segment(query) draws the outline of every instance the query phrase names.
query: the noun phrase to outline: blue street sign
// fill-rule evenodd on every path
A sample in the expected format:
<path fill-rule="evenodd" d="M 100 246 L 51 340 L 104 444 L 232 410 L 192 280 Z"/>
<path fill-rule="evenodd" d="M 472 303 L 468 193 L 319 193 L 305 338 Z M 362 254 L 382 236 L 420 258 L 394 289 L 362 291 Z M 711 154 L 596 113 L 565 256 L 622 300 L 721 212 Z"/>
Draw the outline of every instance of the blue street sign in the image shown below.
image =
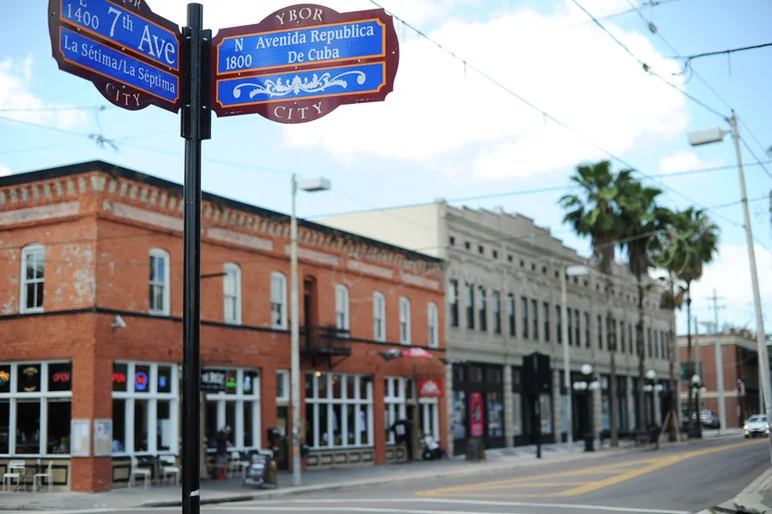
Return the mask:
<path fill-rule="evenodd" d="M 147 58 L 163 66 L 179 71 L 179 45 L 176 34 L 168 28 L 164 27 L 107 0 L 61 0 L 60 19 L 79 28 L 83 31 L 120 46 L 127 51 Z"/>
<path fill-rule="evenodd" d="M 60 28 L 59 49 L 65 62 L 108 79 L 112 79 L 153 96 L 172 103 L 178 102 L 179 94 L 179 77 L 173 74 L 139 60 L 62 26 Z"/>
<path fill-rule="evenodd" d="M 251 106 L 273 102 L 283 102 L 302 99 L 324 98 L 334 96 L 359 95 L 379 92 L 386 83 L 386 62 L 367 63 L 331 68 L 306 70 L 247 77 L 241 77 L 219 80 L 216 85 L 216 102 L 223 108 Z"/>
<path fill-rule="evenodd" d="M 282 67 L 331 63 L 356 59 L 383 58 L 386 53 L 386 37 L 385 24 L 379 19 L 366 19 L 358 21 L 276 31 L 269 31 L 225 37 L 216 45 L 217 74 L 234 74 Z"/>

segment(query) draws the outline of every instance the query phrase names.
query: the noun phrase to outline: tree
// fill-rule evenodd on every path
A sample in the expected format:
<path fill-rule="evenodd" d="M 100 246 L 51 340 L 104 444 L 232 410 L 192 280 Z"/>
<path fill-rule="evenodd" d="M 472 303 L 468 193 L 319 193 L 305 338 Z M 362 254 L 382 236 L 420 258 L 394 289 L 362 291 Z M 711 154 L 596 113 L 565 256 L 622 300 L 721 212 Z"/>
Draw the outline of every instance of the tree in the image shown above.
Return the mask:
<path fill-rule="evenodd" d="M 711 220 L 704 210 L 690 208 L 674 213 L 672 217 L 672 242 L 669 247 L 670 257 L 666 269 L 671 276 L 682 283 L 682 291 L 681 296 L 685 298 L 687 317 L 687 361 L 689 363 L 686 380 L 690 380 L 692 373 L 691 303 L 691 285 L 702 277 L 704 265 L 711 263 L 717 252 L 720 230 Z M 691 427 L 692 388 L 689 387 L 688 400 L 689 418 Z M 694 410 L 699 410 L 697 405 Z"/>
<path fill-rule="evenodd" d="M 620 176 L 612 173 L 610 161 L 602 161 L 594 164 L 578 166 L 571 180 L 581 191 L 577 194 L 567 194 L 560 198 L 559 204 L 566 211 L 563 221 L 569 224 L 578 235 L 590 237 L 594 253 L 599 259 L 598 269 L 607 277 L 606 293 L 608 301 L 609 311 L 607 319 L 611 319 L 610 311 L 613 280 L 612 276 L 615 246 L 623 229 L 618 201 L 620 195 L 619 186 L 629 181 L 629 173 L 625 173 L 620 182 Z M 609 400 L 611 427 L 611 446 L 618 446 L 616 386 L 616 365 L 615 361 L 616 339 L 609 334 L 610 369 Z M 570 383 L 565 385 L 570 389 Z"/>
<path fill-rule="evenodd" d="M 644 342 L 644 297 L 647 290 L 644 280 L 649 278 L 648 273 L 653 264 L 650 258 L 650 242 L 653 236 L 659 233 L 669 222 L 671 217 L 669 211 L 656 205 L 656 198 L 663 192 L 659 189 L 645 186 L 630 177 L 629 173 L 622 172 L 618 178 L 620 213 L 620 220 L 624 227 L 623 236 L 619 244 L 620 248 L 627 252 L 629 269 L 636 278 L 638 297 L 638 321 L 636 325 L 636 332 L 638 360 L 638 392 L 637 427 L 639 431 L 645 431 L 644 380 L 645 347 Z"/>

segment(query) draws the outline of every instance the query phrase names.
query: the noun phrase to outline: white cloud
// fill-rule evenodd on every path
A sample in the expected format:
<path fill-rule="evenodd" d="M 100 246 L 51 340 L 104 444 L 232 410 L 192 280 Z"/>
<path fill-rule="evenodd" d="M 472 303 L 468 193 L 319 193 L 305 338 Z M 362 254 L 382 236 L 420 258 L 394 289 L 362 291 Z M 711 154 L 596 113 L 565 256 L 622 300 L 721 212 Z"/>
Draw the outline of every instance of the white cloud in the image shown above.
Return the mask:
<path fill-rule="evenodd" d="M 697 169 L 722 166 L 724 164 L 723 160 L 718 159 L 709 161 L 702 160 L 695 152 L 688 150 L 680 150 L 673 154 L 660 159 L 659 164 L 660 173 L 675 173 Z"/>
<path fill-rule="evenodd" d="M 693 309 L 699 309 L 707 312 L 706 299 L 713 295 L 714 288 L 723 299 L 721 303 L 727 305 L 727 312 L 721 314 L 722 318 L 744 326 L 750 319 L 756 319 L 753 315 L 753 297 L 746 245 L 721 244 L 719 248 L 719 253 L 715 261 L 705 268 L 703 276 L 700 281 L 692 285 Z M 769 305 L 772 300 L 772 254 L 757 244 L 754 249 L 755 253 L 759 283 L 763 305 Z M 752 321 L 748 327 L 755 330 L 755 325 Z M 710 314 L 712 322 L 712 311 Z"/>
<path fill-rule="evenodd" d="M 444 155 L 462 152 L 471 163 L 475 179 L 502 178 L 539 173 L 603 155 L 600 151 L 568 133 L 469 69 L 430 43 L 412 34 L 401 42 L 401 58 L 394 91 L 385 102 L 342 107 L 333 114 L 309 124 L 283 127 L 286 145 L 297 148 L 324 148 L 345 161 L 361 154 L 417 161 L 430 165 Z M 565 0 L 558 0 L 554 13 L 544 14 L 517 5 L 483 23 L 449 19 L 430 36 L 526 98 L 608 150 L 620 155 L 638 145 L 671 138 L 681 133 L 688 123 L 684 97 L 643 71 L 640 65 L 594 25 L 566 28 L 588 18 Z M 625 32 L 608 22 L 606 26 L 656 71 L 667 76 L 677 67 L 661 57 L 642 34 Z M 583 3 L 598 17 L 628 5 L 617 0 L 595 0 Z"/>
<path fill-rule="evenodd" d="M 23 60 L 13 60 L 9 58 L 0 61 L 0 110 L 8 109 L 2 112 L 2 116 L 32 123 L 54 126 L 65 129 L 69 129 L 84 123 L 87 119 L 86 114 L 80 111 L 67 109 L 61 110 L 40 110 L 48 108 L 57 107 L 65 108 L 70 106 L 47 104 L 30 91 L 33 80 L 33 60 L 29 57 Z"/>
<path fill-rule="evenodd" d="M 12 174 L 13 173 L 11 169 L 7 167 L 2 164 L 0 164 L 0 177 L 8 176 Z"/>

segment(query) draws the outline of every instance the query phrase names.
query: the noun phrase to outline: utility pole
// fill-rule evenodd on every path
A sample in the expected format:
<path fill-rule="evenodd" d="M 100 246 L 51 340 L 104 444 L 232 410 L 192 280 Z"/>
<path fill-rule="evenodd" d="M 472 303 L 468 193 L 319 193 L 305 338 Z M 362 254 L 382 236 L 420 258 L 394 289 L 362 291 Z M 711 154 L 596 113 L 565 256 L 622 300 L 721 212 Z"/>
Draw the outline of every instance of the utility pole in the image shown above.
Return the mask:
<path fill-rule="evenodd" d="M 719 426 L 719 436 L 726 427 L 727 422 L 726 417 L 725 392 L 723 362 L 723 356 L 721 343 L 722 335 L 719 323 L 719 309 L 726 308 L 723 305 L 719 306 L 718 301 L 724 297 L 718 297 L 715 288 L 712 296 L 707 299 L 712 301 L 712 306 L 714 313 L 714 349 L 716 366 L 717 388 L 718 395 L 717 399 L 720 425 Z"/>

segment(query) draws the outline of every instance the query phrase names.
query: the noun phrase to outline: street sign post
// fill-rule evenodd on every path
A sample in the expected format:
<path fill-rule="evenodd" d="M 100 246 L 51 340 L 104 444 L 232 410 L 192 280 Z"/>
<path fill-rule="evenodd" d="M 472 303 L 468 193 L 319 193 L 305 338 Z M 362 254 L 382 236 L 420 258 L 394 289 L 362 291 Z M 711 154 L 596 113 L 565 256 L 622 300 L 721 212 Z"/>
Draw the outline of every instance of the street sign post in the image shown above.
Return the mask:
<path fill-rule="evenodd" d="M 399 60 L 398 41 L 392 18 L 382 9 L 342 13 L 320 5 L 302 4 L 279 9 L 257 24 L 221 29 L 212 42 L 212 73 L 213 109 L 219 117 L 257 113 L 272 121 L 288 124 L 310 122 L 325 116 L 341 105 L 348 104 L 381 101 L 392 91 Z"/>
<path fill-rule="evenodd" d="M 200 514 L 200 403 L 201 383 L 200 350 L 201 142 L 211 138 L 211 113 L 213 108 L 219 117 L 255 113 L 273 121 L 288 124 L 310 122 L 327 115 L 341 105 L 381 101 L 392 91 L 399 60 L 398 41 L 392 18 L 382 9 L 342 13 L 320 5 L 302 4 L 279 9 L 258 24 L 222 29 L 214 41 L 210 30 L 203 30 L 203 7 L 196 3 L 188 4 L 187 25 L 183 28 L 153 13 L 145 0 L 49 0 L 48 23 L 53 56 L 61 70 L 90 81 L 110 103 L 127 110 L 140 110 L 152 105 L 175 113 L 181 110 L 181 135 L 185 140 L 184 221 L 182 444 L 182 513 Z M 299 470 L 300 401 L 293 401 L 293 465 Z M 298 367 L 293 365 L 293 398 L 299 389 Z"/>
<path fill-rule="evenodd" d="M 113 104 L 128 110 L 137 110 L 154 105 L 173 112 L 179 112 L 181 95 L 180 85 L 180 30 L 177 25 L 153 13 L 143 0 L 115 2 L 107 0 L 49 0 L 49 27 L 53 56 L 61 70 L 91 81 L 103 96 Z"/>

